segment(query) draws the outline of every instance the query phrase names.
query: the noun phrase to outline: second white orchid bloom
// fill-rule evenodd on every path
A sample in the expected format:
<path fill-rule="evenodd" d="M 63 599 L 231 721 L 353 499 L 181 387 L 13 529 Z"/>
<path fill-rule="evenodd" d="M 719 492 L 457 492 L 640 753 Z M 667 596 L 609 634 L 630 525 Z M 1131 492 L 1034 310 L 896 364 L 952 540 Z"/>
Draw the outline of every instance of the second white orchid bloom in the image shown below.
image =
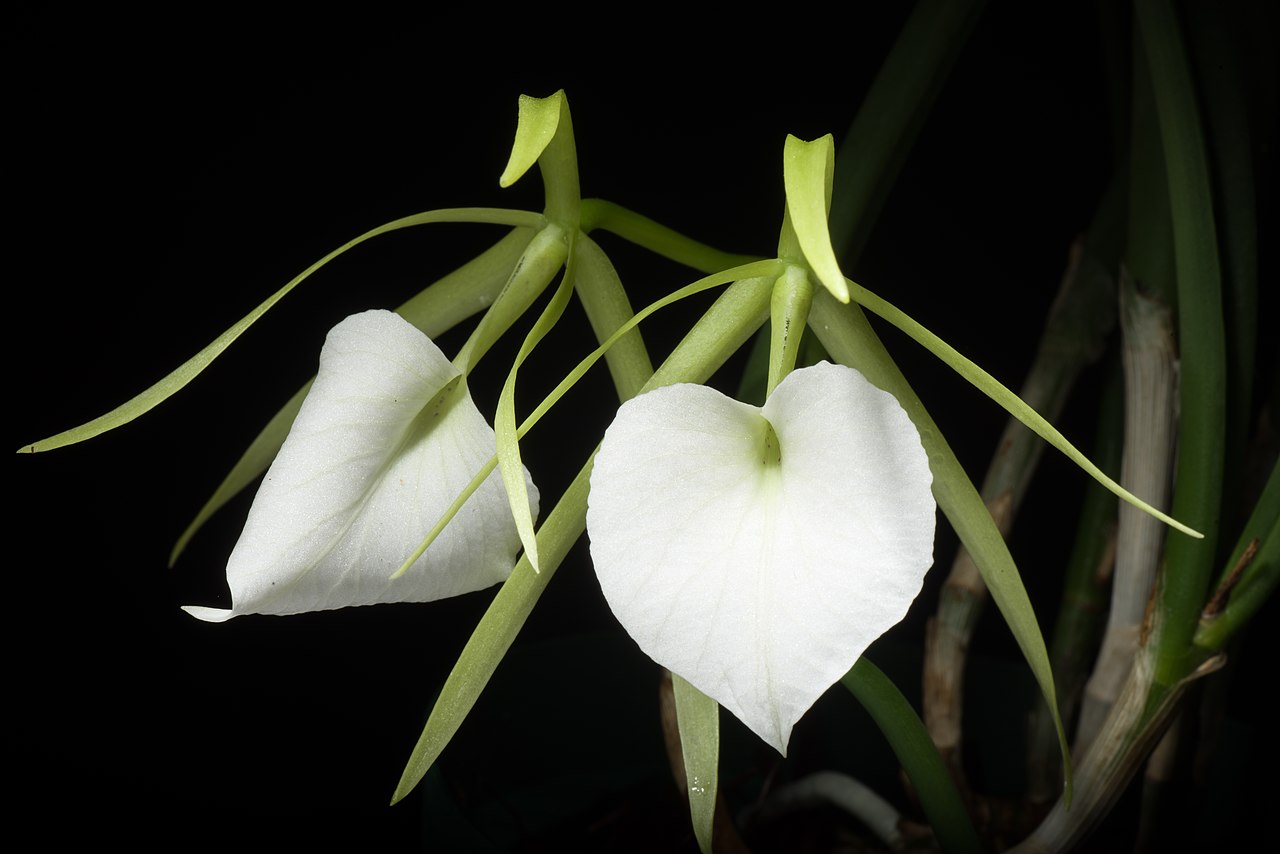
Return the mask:
<path fill-rule="evenodd" d="M 255 499 L 242 534 L 228 561 L 227 575 L 234 606 L 229 610 L 190 606 L 184 609 L 202 620 L 221 621 L 243 614 L 287 614 L 387 602 L 430 601 L 480 589 L 504 580 L 512 570 L 520 545 L 502 483 L 496 473 L 486 480 L 426 553 L 399 579 L 390 578 L 495 451 L 494 433 L 467 393 L 464 378 L 428 337 L 393 312 L 372 311 L 347 318 L 332 329 L 322 350 L 317 378 Z M 538 493 L 529 483 L 531 511 L 536 518 Z"/>
<path fill-rule="evenodd" d="M 788 374 L 762 408 L 740 403 L 702 385 L 677 385 L 656 389 L 622 405 L 594 462 L 587 520 L 592 556 L 604 595 L 614 613 L 644 652 L 734 713 L 754 732 L 784 754 L 794 724 L 830 686 L 845 674 L 874 640 L 904 617 L 932 563 L 935 511 L 928 461 L 917 431 L 898 402 L 851 368 L 825 363 Z"/>

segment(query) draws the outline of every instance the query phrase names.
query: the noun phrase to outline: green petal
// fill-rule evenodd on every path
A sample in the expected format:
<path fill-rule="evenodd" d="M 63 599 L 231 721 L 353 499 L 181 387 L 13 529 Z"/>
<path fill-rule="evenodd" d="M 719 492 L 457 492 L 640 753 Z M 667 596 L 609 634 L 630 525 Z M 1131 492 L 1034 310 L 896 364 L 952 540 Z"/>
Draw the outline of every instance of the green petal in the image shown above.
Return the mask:
<path fill-rule="evenodd" d="M 519 114 L 516 135 L 509 160 L 499 180 L 500 185 L 504 188 L 511 186 L 535 164 L 556 133 L 565 99 L 565 93 L 561 90 L 546 98 L 538 98 L 521 94 L 519 100 Z"/>
<path fill-rule="evenodd" d="M 574 256 L 572 249 L 575 232 L 570 234 L 566 268 L 560 285 L 526 337 L 508 375 L 501 392 L 495 417 L 496 451 L 502 479 L 505 485 L 517 531 L 534 572 L 540 571 L 536 542 L 520 451 L 514 407 L 515 386 L 518 369 L 536 346 L 554 326 L 561 316 L 573 292 Z"/>
<path fill-rule="evenodd" d="M 789 218 L 802 252 L 818 279 L 840 302 L 847 303 L 851 296 L 832 247 L 827 218 L 830 206 L 832 182 L 834 174 L 834 148 L 832 136 L 828 135 L 808 143 L 789 134 L 784 149 L 784 184 Z"/>

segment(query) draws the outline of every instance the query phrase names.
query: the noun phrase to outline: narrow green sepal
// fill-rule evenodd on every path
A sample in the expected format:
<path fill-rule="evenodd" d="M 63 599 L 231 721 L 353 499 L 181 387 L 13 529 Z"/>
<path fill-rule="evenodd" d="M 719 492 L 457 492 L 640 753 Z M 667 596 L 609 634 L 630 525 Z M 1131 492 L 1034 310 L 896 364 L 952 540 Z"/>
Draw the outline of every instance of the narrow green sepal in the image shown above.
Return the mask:
<path fill-rule="evenodd" d="M 487 208 L 459 208 L 434 210 L 401 218 L 379 226 L 345 243 L 309 266 L 261 303 L 198 353 L 149 388 L 107 413 L 83 424 L 36 442 L 26 444 L 17 449 L 17 453 L 33 453 L 51 450 L 84 441 L 128 423 L 149 411 L 186 386 L 263 315 L 299 284 L 330 261 L 371 238 L 400 229 L 420 225 L 448 222 L 475 222 L 529 227 L 541 225 L 541 216 L 529 212 Z"/>
<path fill-rule="evenodd" d="M 1058 450 L 1101 485 L 1127 503 L 1194 539 L 1203 539 L 1205 535 L 1152 506 L 1122 487 L 1070 443 L 1065 436 L 1014 393 L 977 365 L 899 309 L 856 283 L 857 303 L 896 327 L 932 353 L 1036 434 Z"/>

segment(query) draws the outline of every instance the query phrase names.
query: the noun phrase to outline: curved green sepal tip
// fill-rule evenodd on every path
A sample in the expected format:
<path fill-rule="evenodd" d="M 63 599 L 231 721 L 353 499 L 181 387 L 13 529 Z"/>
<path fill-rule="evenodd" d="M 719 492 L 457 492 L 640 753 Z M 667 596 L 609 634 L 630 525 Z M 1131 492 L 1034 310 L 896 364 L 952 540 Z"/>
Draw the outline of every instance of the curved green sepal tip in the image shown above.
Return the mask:
<path fill-rule="evenodd" d="M 499 180 L 500 187 L 509 188 L 533 166 L 556 134 L 566 101 L 564 91 L 560 90 L 545 99 L 524 95 L 520 96 L 518 124 L 515 139 L 509 160 Z"/>
<path fill-rule="evenodd" d="M 831 242 L 827 218 L 830 206 L 834 168 L 834 146 L 833 137 L 829 134 L 810 143 L 788 134 L 784 149 L 784 184 L 787 208 L 792 226 L 804 256 L 819 281 L 842 303 L 849 303 L 850 295 L 846 281 L 841 271 Z"/>
<path fill-rule="evenodd" d="M 373 237 L 412 226 L 446 222 L 470 222 L 508 225 L 514 227 L 541 227 L 543 218 L 537 213 L 491 208 L 453 208 L 422 212 L 385 223 L 350 240 L 313 263 L 270 296 L 194 356 L 149 388 L 107 413 L 79 426 L 18 448 L 18 453 L 33 453 L 51 450 L 84 441 L 128 423 L 149 411 L 186 386 L 207 367 L 243 333 L 296 286 L 332 260 Z"/>

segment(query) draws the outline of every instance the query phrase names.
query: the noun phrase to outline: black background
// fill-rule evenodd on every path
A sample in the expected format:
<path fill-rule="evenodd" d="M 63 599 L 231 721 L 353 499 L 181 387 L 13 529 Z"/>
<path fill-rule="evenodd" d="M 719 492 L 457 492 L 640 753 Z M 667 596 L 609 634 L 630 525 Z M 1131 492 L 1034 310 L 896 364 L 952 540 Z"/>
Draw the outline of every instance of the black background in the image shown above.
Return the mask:
<path fill-rule="evenodd" d="M 506 191 L 497 186 L 515 124 L 517 96 L 566 89 L 573 109 L 584 195 L 607 197 L 726 250 L 770 254 L 780 220 L 782 139 L 844 132 L 905 13 L 854 9 L 847 30 L 763 20 L 740 32 L 697 33 L 651 20 L 614 24 L 550 13 L 507 24 L 495 9 L 447 20 L 192 18 L 45 11 L 18 15 L 5 39 L 10 448 L 103 413 L 182 362 L 310 262 L 349 238 L 392 218 L 431 208 L 472 205 L 540 208 L 537 175 Z M 7 750 L 12 812 L 53 839 L 162 839 L 190 847 L 236 839 L 484 849 L 467 824 L 480 821 L 497 847 L 688 849 L 680 804 L 666 777 L 656 719 L 656 670 L 630 644 L 603 605 L 580 543 L 437 773 L 402 805 L 385 806 L 434 696 L 491 593 L 444 602 L 203 625 L 179 611 L 179 604 L 228 604 L 222 570 L 250 500 L 243 496 L 208 525 L 173 569 L 165 568 L 170 545 L 260 426 L 311 373 L 326 330 L 352 311 L 396 305 L 500 236 L 486 226 L 429 226 L 382 238 L 347 255 L 296 290 L 181 394 L 124 429 L 47 455 L 10 457 Z M 1012 386 L 1020 381 L 1073 239 L 1087 224 L 1108 176 L 1111 136 L 1091 6 L 992 3 L 953 74 L 857 268 L 850 271 Z M 999 410 L 891 329 L 882 336 L 976 478 L 1004 421 Z M 1015 544 L 1035 600 L 1049 610 L 1075 521 L 1052 518 L 1080 497 L 1084 477 L 1050 454 Z M 549 507 L 608 422 L 610 388 L 601 370 L 529 439 L 528 459 Z M 638 305 L 693 278 L 605 237 Z M 525 369 L 531 391 L 588 349 L 576 314 Z M 1087 447 L 1097 377 L 1089 374 L 1063 429 Z M 910 650 L 936 600 L 937 572 L 897 638 Z M 978 641 L 995 662 L 1017 662 L 1003 627 L 987 619 Z M 493 401 L 505 370 L 499 348 L 477 378 L 477 397 Z M 726 720 L 726 740 L 759 766 L 770 758 Z M 653 352 L 669 349 L 678 326 L 654 323 Z M 823 701 L 831 715 L 858 713 L 843 696 Z M 955 538 L 940 532 L 939 564 L 949 563 Z M 878 744 L 854 750 L 885 761 Z"/>

